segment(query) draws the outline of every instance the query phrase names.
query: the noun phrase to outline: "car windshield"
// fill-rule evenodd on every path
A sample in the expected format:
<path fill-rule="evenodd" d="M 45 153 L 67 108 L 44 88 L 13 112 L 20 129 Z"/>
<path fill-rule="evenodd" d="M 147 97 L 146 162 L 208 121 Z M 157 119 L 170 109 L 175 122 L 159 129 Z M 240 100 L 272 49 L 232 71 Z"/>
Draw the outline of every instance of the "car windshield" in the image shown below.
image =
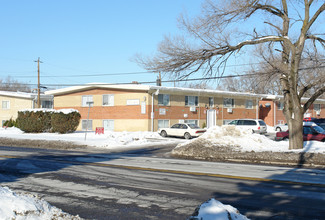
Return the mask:
<path fill-rule="evenodd" d="M 322 127 L 318 126 L 313 126 L 313 129 L 317 131 L 318 133 L 325 134 L 325 131 Z"/>
<path fill-rule="evenodd" d="M 188 124 L 188 126 L 192 129 L 199 129 L 200 127 L 198 125 L 194 124 Z"/>

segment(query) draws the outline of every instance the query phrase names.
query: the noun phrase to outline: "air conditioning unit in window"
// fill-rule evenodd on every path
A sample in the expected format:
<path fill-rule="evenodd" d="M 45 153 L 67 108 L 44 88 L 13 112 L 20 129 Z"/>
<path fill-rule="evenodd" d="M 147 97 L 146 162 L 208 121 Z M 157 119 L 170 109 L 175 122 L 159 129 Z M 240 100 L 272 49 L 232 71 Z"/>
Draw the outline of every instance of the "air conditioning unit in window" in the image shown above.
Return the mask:
<path fill-rule="evenodd" d="M 233 113 L 233 109 L 232 108 L 228 108 L 227 111 L 229 113 Z"/>
<path fill-rule="evenodd" d="M 196 107 L 195 106 L 191 106 L 190 109 L 191 112 L 196 112 Z"/>
<path fill-rule="evenodd" d="M 319 116 L 320 116 L 320 111 L 316 111 L 316 115 Z"/>

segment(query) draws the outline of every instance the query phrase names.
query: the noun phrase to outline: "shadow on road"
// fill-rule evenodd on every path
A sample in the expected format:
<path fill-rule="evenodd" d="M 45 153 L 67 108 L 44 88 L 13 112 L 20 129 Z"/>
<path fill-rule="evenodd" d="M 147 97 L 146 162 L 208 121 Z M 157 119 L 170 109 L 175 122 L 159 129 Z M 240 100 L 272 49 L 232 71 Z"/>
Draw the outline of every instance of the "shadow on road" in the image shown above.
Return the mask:
<path fill-rule="evenodd" d="M 86 165 L 90 163 L 96 163 L 118 159 L 122 157 L 137 157 L 146 155 L 149 156 L 162 150 L 159 147 L 150 149 L 151 148 L 144 149 L 130 150 L 117 153 L 87 153 L 75 151 L 69 151 L 51 150 L 28 148 L 23 148 L 1 147 L 0 145 L 0 149 L 7 150 L 24 150 L 27 152 L 35 152 L 35 154 L 32 153 L 28 156 L 17 157 L 9 158 L 2 157 L 0 160 L 0 183 L 14 182 L 21 178 L 25 178 L 29 176 L 29 175 L 56 171 L 72 166 L 82 166 Z"/>

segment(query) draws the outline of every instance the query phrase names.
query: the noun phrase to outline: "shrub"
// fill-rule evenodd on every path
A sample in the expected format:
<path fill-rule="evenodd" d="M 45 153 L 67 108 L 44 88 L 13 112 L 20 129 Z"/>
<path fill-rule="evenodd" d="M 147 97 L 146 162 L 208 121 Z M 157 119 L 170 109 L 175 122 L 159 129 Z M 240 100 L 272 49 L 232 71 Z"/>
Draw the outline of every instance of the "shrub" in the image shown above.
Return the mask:
<path fill-rule="evenodd" d="M 3 126 L 8 127 L 17 127 L 16 122 L 16 121 L 11 118 L 10 119 L 4 122 Z"/>
<path fill-rule="evenodd" d="M 79 125 L 81 116 L 79 112 L 76 111 L 72 111 L 67 114 L 63 112 L 57 111 L 59 112 L 54 112 L 51 117 L 52 132 L 57 132 L 62 134 L 65 133 L 70 133 L 75 131 Z"/>
<path fill-rule="evenodd" d="M 50 131 L 51 127 L 51 116 L 52 112 L 48 111 L 38 110 L 28 110 L 24 111 L 20 111 L 18 112 L 18 116 L 16 121 L 17 123 L 17 127 L 21 129 L 23 131 L 27 133 L 38 133 L 48 131 Z"/>

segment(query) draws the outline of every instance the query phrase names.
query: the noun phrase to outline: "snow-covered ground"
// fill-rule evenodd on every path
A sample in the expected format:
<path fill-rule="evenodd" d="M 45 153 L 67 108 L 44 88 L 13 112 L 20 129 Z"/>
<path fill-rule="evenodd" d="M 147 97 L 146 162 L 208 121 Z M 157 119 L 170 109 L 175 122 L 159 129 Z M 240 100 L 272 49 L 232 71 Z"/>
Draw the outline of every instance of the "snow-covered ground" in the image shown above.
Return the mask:
<path fill-rule="evenodd" d="M 91 131 L 86 134 L 83 132 L 76 132 L 69 134 L 47 133 L 35 134 L 25 133 L 17 128 L 0 128 L 0 137 L 20 139 L 47 140 L 57 140 L 71 142 L 84 145 L 109 149 L 119 149 L 127 146 L 128 148 L 133 147 L 158 145 L 162 145 L 174 142 L 179 142 L 180 145 L 185 144 L 190 141 L 182 139 L 168 139 L 160 137 L 157 132 L 106 132 L 103 134 L 95 134 L 95 132 Z M 259 152 L 263 151 L 284 152 L 292 151 L 293 152 L 301 152 L 299 151 L 318 153 L 325 153 L 325 143 L 313 141 L 304 142 L 304 149 L 298 150 L 288 150 L 289 145 L 289 141 L 275 141 L 263 135 L 253 134 L 249 131 L 247 131 L 230 126 L 217 126 L 212 128 L 211 128 L 204 134 L 198 138 L 190 140 L 191 141 L 203 142 L 210 145 L 217 144 L 236 146 L 239 151 L 252 151 Z M 267 130 L 274 133 L 274 129 L 270 127 Z"/>
<path fill-rule="evenodd" d="M 47 140 L 54 140 L 67 141 L 80 144 L 103 148 L 112 149 L 122 148 L 126 146 L 130 147 L 135 146 L 151 146 L 154 144 L 161 145 L 170 143 L 176 139 L 167 139 L 161 137 L 155 132 L 105 132 L 105 134 L 98 135 L 93 132 L 88 132 L 85 139 L 85 132 L 77 132 L 69 134 L 46 133 L 36 134 L 31 134 L 25 133 L 16 128 L 0 128 L 0 137 L 20 139 Z M 247 131 L 238 129 L 232 126 L 223 126 L 221 127 L 214 127 L 210 129 L 204 134 L 198 138 L 191 140 L 177 139 L 180 144 L 177 146 L 179 147 L 192 141 L 199 142 L 200 144 L 211 145 L 215 144 L 235 147 L 239 151 L 268 151 L 287 152 L 289 141 L 284 141 L 276 142 L 262 135 L 253 134 Z M 0 213 L 1 219 L 25 219 L 79 219 L 79 217 L 72 216 L 36 197 L 30 194 L 22 195 L 17 195 L 9 189 L 5 187 L 0 187 Z M 247 219 L 246 217 L 239 214 L 236 209 L 228 205 L 224 205 L 218 201 L 212 199 L 202 205 L 198 213 L 203 220 L 218 219 L 222 220 L 227 219 L 228 213 L 237 217 L 233 219 Z M 293 150 L 297 152 L 301 151 L 310 152 L 325 153 L 325 143 L 313 141 L 304 143 L 304 149 L 300 150 Z M 273 131 L 271 127 L 268 131 Z M 226 215 L 226 218 L 221 217 Z"/>
<path fill-rule="evenodd" d="M 300 152 L 321 153 L 325 153 L 325 143 L 317 141 L 308 141 L 304 142 L 304 148 L 297 150 L 289 150 L 289 141 L 275 141 L 263 135 L 256 134 L 252 134 L 251 130 L 243 129 L 233 126 L 217 126 L 209 129 L 201 136 L 191 141 L 199 146 L 203 146 L 207 147 L 216 145 L 220 145 L 228 147 L 232 147 L 238 151 L 247 152 L 253 151 L 256 152 L 268 151 L 275 152 Z M 190 144 L 185 142 L 178 145 L 177 147 L 181 147 Z M 272 129 L 269 130 L 273 131 Z"/>
<path fill-rule="evenodd" d="M 64 212 L 56 207 L 52 206 L 47 202 L 31 194 L 17 194 L 8 188 L 6 187 L 0 187 L 0 219 L 7 220 L 42 220 L 46 219 L 61 220 L 74 220 L 81 219 L 77 216 L 73 216 Z"/>

